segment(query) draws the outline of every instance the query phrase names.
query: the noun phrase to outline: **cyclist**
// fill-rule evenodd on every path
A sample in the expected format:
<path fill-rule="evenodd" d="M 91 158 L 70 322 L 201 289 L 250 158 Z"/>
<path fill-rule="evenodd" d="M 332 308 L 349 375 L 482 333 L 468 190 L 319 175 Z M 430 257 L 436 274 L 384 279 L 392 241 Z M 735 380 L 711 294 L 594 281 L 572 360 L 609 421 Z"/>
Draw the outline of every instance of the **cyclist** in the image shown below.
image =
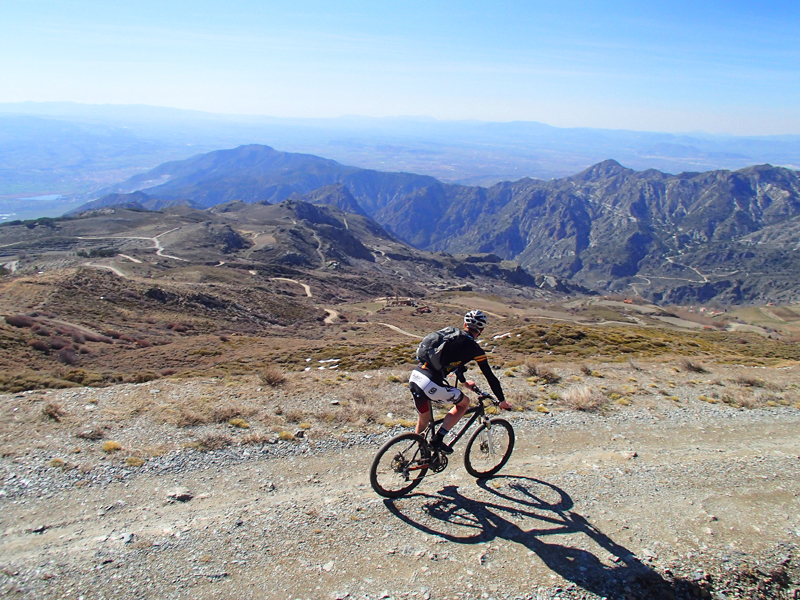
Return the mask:
<path fill-rule="evenodd" d="M 479 366 L 492 391 L 500 402 L 499 406 L 507 411 L 513 407 L 506 400 L 500 383 L 492 371 L 485 353 L 476 341 L 481 334 L 487 322 L 486 314 L 479 310 L 470 310 L 464 317 L 463 331 L 458 336 L 447 341 L 441 353 L 442 371 L 438 371 L 431 365 L 424 363 L 416 367 L 410 375 L 409 385 L 418 413 L 416 433 L 421 435 L 432 418 L 429 408 L 431 403 L 438 404 L 452 402 L 453 406 L 432 439 L 433 447 L 449 455 L 453 450 L 443 443 L 443 439 L 464 414 L 469 407 L 469 399 L 458 389 L 447 385 L 446 376 L 455 371 L 457 380 L 473 391 L 475 385 L 474 381 L 465 380 L 466 363 L 475 360 Z"/>

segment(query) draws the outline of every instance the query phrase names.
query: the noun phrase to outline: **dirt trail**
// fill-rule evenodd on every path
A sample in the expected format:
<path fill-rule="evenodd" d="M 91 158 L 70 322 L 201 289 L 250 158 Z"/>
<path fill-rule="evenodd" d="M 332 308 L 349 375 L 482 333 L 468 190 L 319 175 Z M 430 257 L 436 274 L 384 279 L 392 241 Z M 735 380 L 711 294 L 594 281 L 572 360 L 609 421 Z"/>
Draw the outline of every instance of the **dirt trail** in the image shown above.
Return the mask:
<path fill-rule="evenodd" d="M 533 596 L 539 598 L 659 597 L 653 590 L 701 592 L 690 573 L 707 570 L 713 561 L 732 569 L 744 557 L 766 553 L 787 542 L 782 552 L 793 557 L 800 532 L 800 412 L 739 412 L 733 416 L 643 411 L 623 417 L 574 416 L 558 421 L 545 417 L 515 417 L 518 444 L 501 477 L 478 483 L 464 472 L 459 449 L 447 470 L 426 480 L 410 498 L 383 502 L 370 489 L 366 472 L 378 443 L 325 450 L 326 442 L 304 441 L 283 459 L 242 448 L 207 457 L 199 466 L 131 476 L 108 484 L 56 489 L 45 496 L 2 501 L 2 552 L 7 584 L 18 586 L 20 596 L 55 598 L 80 588 L 90 598 L 110 595 L 118 598 L 201 597 L 325 598 L 442 597 L 458 593 L 467 598 Z M 167 493 L 183 487 L 195 496 L 187 503 L 169 501 Z"/>
<path fill-rule="evenodd" d="M 271 279 L 280 281 L 284 281 L 294 283 L 303 287 L 307 297 L 311 298 L 313 295 L 311 289 L 309 285 L 301 282 L 294 279 L 279 277 L 272 277 Z"/>

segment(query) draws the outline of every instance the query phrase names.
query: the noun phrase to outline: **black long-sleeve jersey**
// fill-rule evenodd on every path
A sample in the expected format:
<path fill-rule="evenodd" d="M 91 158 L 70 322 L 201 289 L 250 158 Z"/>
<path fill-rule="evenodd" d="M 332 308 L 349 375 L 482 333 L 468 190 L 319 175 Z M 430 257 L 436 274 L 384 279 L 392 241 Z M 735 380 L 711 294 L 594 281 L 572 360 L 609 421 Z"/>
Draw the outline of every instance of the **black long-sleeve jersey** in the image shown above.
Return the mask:
<path fill-rule="evenodd" d="M 445 377 L 451 373 L 456 372 L 457 379 L 463 383 L 465 379 L 463 374 L 466 369 L 465 365 L 474 359 L 477 363 L 492 391 L 499 401 L 505 401 L 504 393 L 499 381 L 492 371 L 485 352 L 479 345 L 472 336 L 463 331 L 462 334 L 449 341 L 442 350 L 441 361 L 444 373 L 437 372 L 427 362 L 416 368 L 421 370 L 433 381 L 440 385 L 446 385 Z"/>

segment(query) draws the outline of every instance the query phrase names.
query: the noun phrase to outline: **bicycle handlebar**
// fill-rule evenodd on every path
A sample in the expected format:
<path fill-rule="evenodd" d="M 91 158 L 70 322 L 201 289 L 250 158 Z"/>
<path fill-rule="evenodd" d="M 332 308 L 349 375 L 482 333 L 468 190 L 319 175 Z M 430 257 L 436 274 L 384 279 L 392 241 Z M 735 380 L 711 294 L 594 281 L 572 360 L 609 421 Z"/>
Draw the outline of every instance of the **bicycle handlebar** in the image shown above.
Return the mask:
<path fill-rule="evenodd" d="M 477 386 L 473 386 L 472 391 L 478 394 L 478 401 L 482 401 L 486 399 L 490 399 L 494 405 L 499 405 L 499 401 L 493 396 L 487 392 L 480 390 Z"/>

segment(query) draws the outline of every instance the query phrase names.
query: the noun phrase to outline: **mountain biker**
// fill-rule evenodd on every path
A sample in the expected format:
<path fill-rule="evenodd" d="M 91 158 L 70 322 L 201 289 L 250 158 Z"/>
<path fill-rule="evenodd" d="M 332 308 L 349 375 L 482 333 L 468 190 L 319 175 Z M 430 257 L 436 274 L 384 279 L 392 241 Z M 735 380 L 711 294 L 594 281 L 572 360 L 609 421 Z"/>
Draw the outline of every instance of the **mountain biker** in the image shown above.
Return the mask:
<path fill-rule="evenodd" d="M 500 402 L 499 406 L 507 411 L 513 407 L 506 400 L 500 383 L 492 371 L 485 352 L 476 341 L 482 332 L 487 322 L 486 314 L 479 310 L 470 310 L 464 317 L 464 330 L 456 337 L 447 341 L 441 354 L 442 371 L 438 371 L 426 362 L 417 366 L 410 375 L 409 385 L 418 413 L 416 433 L 420 434 L 424 431 L 432 417 L 430 410 L 430 403 L 438 404 L 452 402 L 454 405 L 445 417 L 441 426 L 432 439 L 433 447 L 447 454 L 452 453 L 452 449 L 443 443 L 443 439 L 464 414 L 469 407 L 469 399 L 458 388 L 447 386 L 446 376 L 455 371 L 457 380 L 471 390 L 475 390 L 475 381 L 465 380 L 466 363 L 475 360 L 494 394 Z"/>

